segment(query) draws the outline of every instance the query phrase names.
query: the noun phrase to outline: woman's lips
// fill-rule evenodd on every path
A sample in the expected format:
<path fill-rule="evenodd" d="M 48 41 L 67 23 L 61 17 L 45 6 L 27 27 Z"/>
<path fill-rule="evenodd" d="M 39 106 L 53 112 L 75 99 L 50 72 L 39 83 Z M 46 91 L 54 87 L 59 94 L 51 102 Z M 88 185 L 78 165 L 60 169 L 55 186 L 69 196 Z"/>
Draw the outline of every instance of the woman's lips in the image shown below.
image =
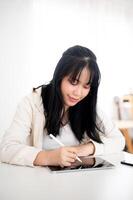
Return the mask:
<path fill-rule="evenodd" d="M 78 99 L 76 99 L 72 97 L 68 96 L 69 100 L 70 101 L 74 103 L 76 103 L 80 100 Z"/>

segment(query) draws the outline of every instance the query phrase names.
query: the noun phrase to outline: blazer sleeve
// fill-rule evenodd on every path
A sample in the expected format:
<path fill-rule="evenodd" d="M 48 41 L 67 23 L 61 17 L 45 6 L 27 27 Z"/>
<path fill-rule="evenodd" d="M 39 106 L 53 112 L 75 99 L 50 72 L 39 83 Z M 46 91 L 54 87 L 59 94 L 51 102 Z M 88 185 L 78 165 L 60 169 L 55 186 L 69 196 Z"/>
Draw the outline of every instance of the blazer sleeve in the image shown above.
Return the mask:
<path fill-rule="evenodd" d="M 97 125 L 103 132 L 104 133 L 100 133 L 99 131 L 100 137 L 103 143 L 99 143 L 92 140 L 91 140 L 93 143 L 95 147 L 95 151 L 94 155 L 101 155 L 117 153 L 121 152 L 124 149 L 125 145 L 125 141 L 124 137 L 120 131 L 117 128 L 113 121 L 110 119 L 104 114 L 100 111 L 98 116 L 99 116 L 98 120 Z"/>
<path fill-rule="evenodd" d="M 10 127 L 8 129 L 4 135 L 0 145 L 0 158 L 2 162 L 11 163 L 9 164 L 25 165 L 34 167 L 33 166 L 33 162 L 36 156 L 40 151 L 40 149 L 38 149 L 32 146 L 30 146 L 30 142 L 27 141 L 32 138 L 31 134 L 32 120 L 32 105 L 28 97 L 25 97 L 19 104 L 17 107 L 17 109 L 13 120 Z"/>

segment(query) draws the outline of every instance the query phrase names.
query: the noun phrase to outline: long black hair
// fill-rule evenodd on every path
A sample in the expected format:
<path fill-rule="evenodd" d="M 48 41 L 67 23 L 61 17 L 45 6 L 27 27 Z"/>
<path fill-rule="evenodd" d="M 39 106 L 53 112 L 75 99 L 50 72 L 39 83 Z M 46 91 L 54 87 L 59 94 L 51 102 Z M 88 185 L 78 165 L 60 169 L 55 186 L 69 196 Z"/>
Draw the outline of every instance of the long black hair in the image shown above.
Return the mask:
<path fill-rule="evenodd" d="M 64 104 L 60 86 L 63 78 L 69 75 L 71 79 L 74 80 L 78 77 L 79 78 L 82 71 L 86 66 L 89 70 L 91 74 L 89 84 L 90 82 L 90 91 L 88 95 L 82 100 L 74 106 L 70 107 L 68 111 L 69 120 L 70 126 L 74 134 L 80 143 L 83 138 L 85 133 L 92 139 L 97 142 L 102 143 L 99 135 L 99 131 L 101 131 L 97 125 L 96 121 L 98 116 L 97 115 L 97 96 L 98 88 L 100 81 L 100 77 L 101 77 L 98 65 L 97 66 L 96 58 L 95 54 L 89 49 L 85 47 L 80 46 L 76 45 L 66 50 L 63 54 L 56 67 L 54 72 L 53 77 L 49 84 L 42 86 L 42 90 L 41 95 L 44 108 L 44 114 L 46 119 L 46 123 L 44 128 L 47 130 L 48 134 L 52 134 L 55 136 L 59 135 L 59 130 L 61 126 L 63 116 L 65 112 L 64 109 Z"/>

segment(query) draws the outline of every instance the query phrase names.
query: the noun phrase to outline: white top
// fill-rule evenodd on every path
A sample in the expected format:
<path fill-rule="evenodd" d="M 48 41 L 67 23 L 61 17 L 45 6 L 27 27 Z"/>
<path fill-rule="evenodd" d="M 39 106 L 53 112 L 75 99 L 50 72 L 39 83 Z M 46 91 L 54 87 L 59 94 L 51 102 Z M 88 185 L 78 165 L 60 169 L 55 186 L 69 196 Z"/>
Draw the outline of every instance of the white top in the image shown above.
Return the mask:
<path fill-rule="evenodd" d="M 61 128 L 60 129 L 60 135 L 56 136 L 56 138 L 66 146 L 71 146 L 78 145 L 79 143 L 79 142 L 73 133 L 69 124 L 67 124 Z M 44 134 L 43 145 L 43 149 L 48 150 L 59 148 L 60 146 L 56 141 L 50 138 L 46 131 L 46 130 L 45 128 Z"/>

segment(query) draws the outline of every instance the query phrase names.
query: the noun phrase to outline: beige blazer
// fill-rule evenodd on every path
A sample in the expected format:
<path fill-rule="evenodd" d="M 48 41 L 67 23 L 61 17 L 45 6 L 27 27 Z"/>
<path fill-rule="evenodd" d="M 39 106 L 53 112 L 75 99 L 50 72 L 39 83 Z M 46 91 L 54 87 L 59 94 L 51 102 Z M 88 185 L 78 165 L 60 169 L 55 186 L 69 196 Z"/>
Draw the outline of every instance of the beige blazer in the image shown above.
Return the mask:
<path fill-rule="evenodd" d="M 2 141 L 0 145 L 0 161 L 13 164 L 22 165 L 33 166 L 33 163 L 38 153 L 42 150 L 43 142 L 43 135 L 45 122 L 45 118 L 43 112 L 43 108 L 42 99 L 40 95 L 41 93 L 41 89 L 39 89 L 35 92 L 33 92 L 29 95 L 22 99 L 18 106 L 13 120 L 10 126 L 3 137 Z M 111 121 L 106 118 L 102 112 L 101 116 L 101 120 L 105 127 L 105 136 L 101 135 L 101 138 L 104 144 L 100 144 L 96 142 L 92 141 L 95 146 L 95 155 L 101 155 L 105 154 L 116 153 L 120 151 L 124 148 L 125 141 L 122 135 Z M 85 138 L 82 143 L 86 143 L 89 139 L 89 138 Z M 100 122 L 98 126 L 103 126 Z"/>

